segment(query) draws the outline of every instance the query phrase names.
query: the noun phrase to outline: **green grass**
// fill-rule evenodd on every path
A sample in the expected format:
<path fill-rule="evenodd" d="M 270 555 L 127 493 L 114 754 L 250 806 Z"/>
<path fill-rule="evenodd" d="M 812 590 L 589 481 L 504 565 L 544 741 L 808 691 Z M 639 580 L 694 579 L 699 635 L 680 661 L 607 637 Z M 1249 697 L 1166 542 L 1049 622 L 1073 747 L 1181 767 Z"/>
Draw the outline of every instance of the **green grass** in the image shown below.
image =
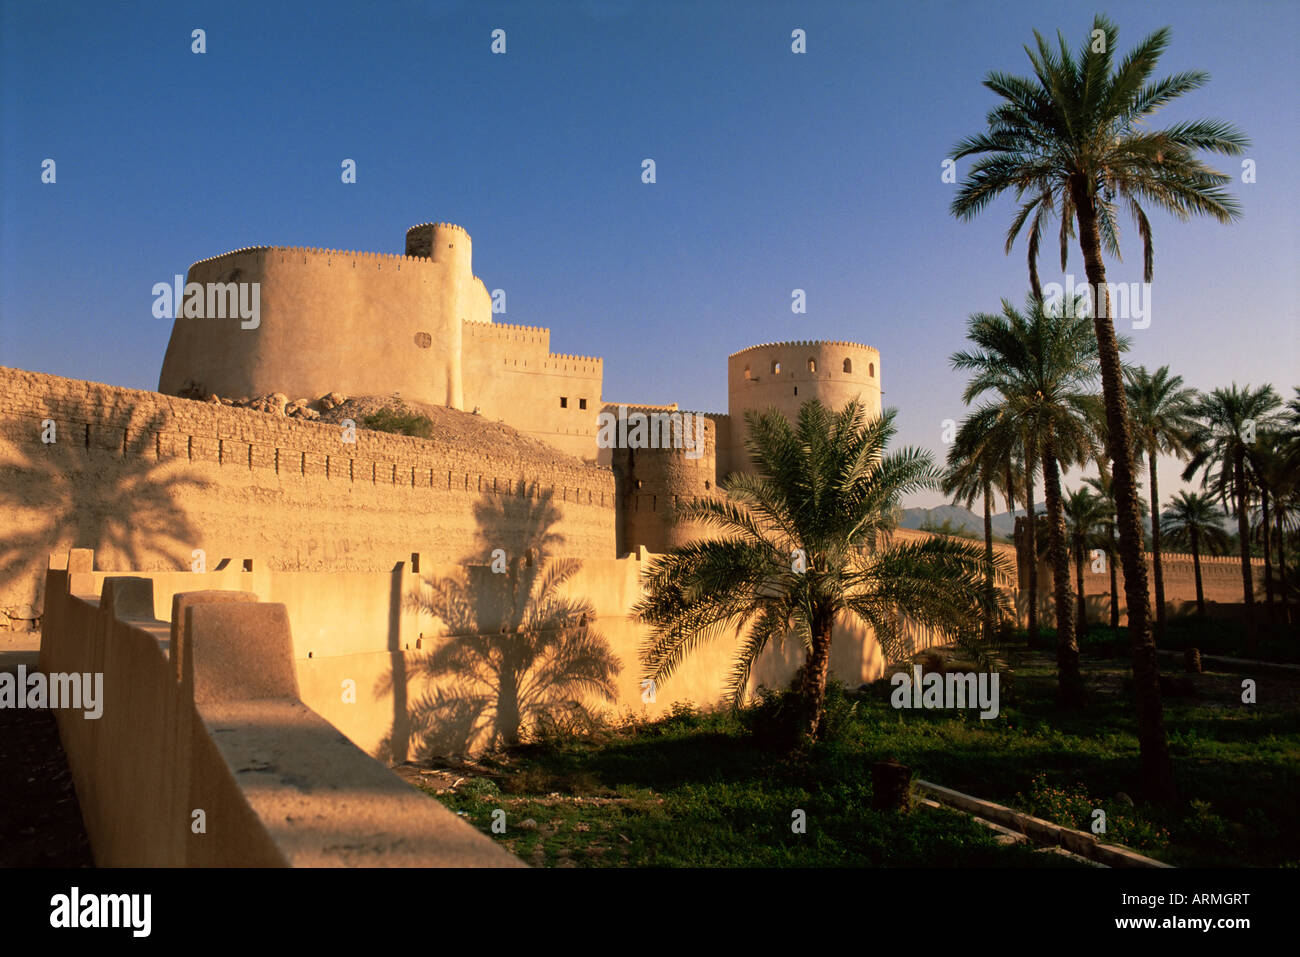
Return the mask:
<path fill-rule="evenodd" d="M 1071 861 L 1022 848 L 998 845 L 990 831 L 957 812 L 916 808 L 904 815 L 872 811 L 868 767 L 845 768 L 821 755 L 807 759 L 782 758 L 755 746 L 752 737 L 727 715 L 688 713 L 651 725 L 562 744 L 522 747 L 483 763 L 489 776 L 438 797 L 489 835 L 495 810 L 506 811 L 506 833 L 491 835 L 528 863 L 552 866 L 757 867 L 843 866 L 1074 866 Z M 796 810 L 805 812 L 806 833 L 794 832 Z"/>
<path fill-rule="evenodd" d="M 436 796 L 489 835 L 495 809 L 506 811 L 506 833 L 491 835 L 531 864 L 587 866 L 1072 866 L 1068 859 L 996 843 L 991 832 L 956 812 L 916 808 L 902 815 L 871 811 L 871 763 L 893 756 L 929 780 L 1088 831 L 1096 808 L 1106 811 L 1106 842 L 1121 843 L 1179 866 L 1298 865 L 1300 846 L 1293 805 L 1300 788 L 1300 680 L 1259 675 L 1259 705 L 1240 704 L 1240 676 L 1210 673 L 1195 677 L 1197 697 L 1165 700 L 1165 718 L 1184 804 L 1172 809 L 1125 803 L 1119 791 L 1137 796 L 1138 754 L 1127 660 L 1084 655 L 1091 704 L 1084 713 L 1062 714 L 1054 705 L 1055 671 L 1047 656 L 1026 652 L 1012 673 L 1002 673 L 1000 718 L 985 721 L 973 713 L 892 710 L 886 680 L 859 694 L 833 689 L 828 699 L 829 738 L 801 756 L 785 754 L 767 732 L 778 695 L 736 714 L 677 708 L 672 716 L 652 723 L 624 722 L 584 737 L 558 737 L 486 757 L 467 782 Z M 807 833 L 793 833 L 794 810 L 806 812 Z"/>

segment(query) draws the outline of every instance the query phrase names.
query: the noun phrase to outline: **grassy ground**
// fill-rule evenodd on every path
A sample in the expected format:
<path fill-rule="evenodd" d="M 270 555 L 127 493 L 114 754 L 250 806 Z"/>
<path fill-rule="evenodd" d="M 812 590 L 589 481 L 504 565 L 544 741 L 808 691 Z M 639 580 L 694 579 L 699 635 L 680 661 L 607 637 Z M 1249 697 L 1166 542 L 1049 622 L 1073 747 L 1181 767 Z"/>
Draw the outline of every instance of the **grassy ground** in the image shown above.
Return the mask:
<path fill-rule="evenodd" d="M 926 779 L 1087 830 L 1098 807 L 1106 812 L 1106 842 L 1121 843 L 1180 866 L 1298 865 L 1300 844 L 1292 806 L 1300 785 L 1300 680 L 1258 674 L 1257 705 L 1241 704 L 1241 676 L 1213 672 L 1191 678 L 1194 696 L 1166 699 L 1166 721 L 1184 803 L 1171 810 L 1130 803 L 1122 792 L 1136 795 L 1138 760 L 1127 659 L 1084 655 L 1091 705 L 1083 714 L 1063 714 L 1054 707 L 1055 668 L 1046 654 L 1022 648 L 1012 670 L 1001 673 L 1001 716 L 987 721 L 971 713 L 892 709 L 887 681 L 856 694 L 835 689 L 829 700 L 829 738 L 802 756 L 789 756 L 769 740 L 777 697 L 735 715 L 678 708 L 672 717 L 648 724 L 630 720 L 588 736 L 558 738 L 490 755 L 473 764 L 401 769 L 408 778 L 491 835 L 495 810 L 505 811 L 505 833 L 492 835 L 528 863 L 557 866 L 1072 866 L 1067 860 L 1022 847 L 1000 845 L 984 827 L 955 812 L 918 808 L 902 816 L 871 812 L 870 765 L 892 755 Z M 804 834 L 791 828 L 800 809 L 807 820 Z"/>

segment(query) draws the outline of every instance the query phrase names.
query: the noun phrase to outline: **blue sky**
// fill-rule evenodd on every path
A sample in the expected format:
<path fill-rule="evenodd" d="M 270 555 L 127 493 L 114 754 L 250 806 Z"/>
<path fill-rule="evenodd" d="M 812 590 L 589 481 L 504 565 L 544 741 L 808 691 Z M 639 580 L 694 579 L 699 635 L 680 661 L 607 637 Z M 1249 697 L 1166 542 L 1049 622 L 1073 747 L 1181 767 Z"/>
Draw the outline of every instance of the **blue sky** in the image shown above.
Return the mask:
<path fill-rule="evenodd" d="M 1098 8 L 1118 22 L 1122 51 L 1164 24 L 1174 32 L 1158 73 L 1206 69 L 1211 82 L 1157 115 L 1158 124 L 1204 115 L 1232 121 L 1251 138 L 1258 182 L 1233 184 L 1245 214 L 1235 226 L 1155 215 L 1156 265 L 1151 328 L 1133 332 L 1132 361 L 1169 366 L 1195 387 L 1271 382 L 1286 396 L 1298 380 L 1297 51 L 1300 5 L 1288 2 L 1003 3 L 996 8 L 954 3 L 405 3 L 3 4 L 0 121 L 0 364 L 152 390 L 171 324 L 151 315 L 151 288 L 199 259 L 245 245 L 300 245 L 401 252 L 405 227 L 428 220 L 459 222 L 474 237 L 475 269 L 489 287 L 507 290 L 507 322 L 550 327 L 553 350 L 605 358 L 604 398 L 726 411 L 726 355 L 750 344 L 785 339 L 854 339 L 881 349 L 886 404 L 899 408 L 900 442 L 942 451 L 941 421 L 962 416 L 961 378 L 948 368 L 969 314 L 1025 297 L 1024 245 L 1003 255 L 1010 197 L 967 224 L 947 214 L 955 186 L 941 182 L 941 162 L 957 140 L 978 130 L 996 98 L 979 83 L 990 69 L 1029 73 L 1024 47 L 1035 28 L 1080 45 Z M 1130 226 L 1122 237 L 1125 262 L 1107 264 L 1112 281 L 1140 281 L 1140 247 Z M 807 290 L 808 314 L 790 312 L 791 289 Z M 492 29 L 506 29 L 507 54 L 490 53 Z M 807 54 L 790 53 L 793 28 L 807 31 Z M 42 159 L 56 159 L 57 183 L 40 183 Z M 207 53 L 190 53 L 193 28 L 207 31 Z M 357 161 L 357 184 L 340 183 L 344 158 Z M 1162 491 L 1175 491 L 1177 466 L 1161 467 Z M 641 183 L 642 159 L 656 160 L 657 183 Z M 1214 166 L 1240 176 L 1240 161 L 1214 156 Z M 1046 256 L 1043 281 L 1061 277 Z M 1075 249 L 1069 271 L 1084 272 Z"/>

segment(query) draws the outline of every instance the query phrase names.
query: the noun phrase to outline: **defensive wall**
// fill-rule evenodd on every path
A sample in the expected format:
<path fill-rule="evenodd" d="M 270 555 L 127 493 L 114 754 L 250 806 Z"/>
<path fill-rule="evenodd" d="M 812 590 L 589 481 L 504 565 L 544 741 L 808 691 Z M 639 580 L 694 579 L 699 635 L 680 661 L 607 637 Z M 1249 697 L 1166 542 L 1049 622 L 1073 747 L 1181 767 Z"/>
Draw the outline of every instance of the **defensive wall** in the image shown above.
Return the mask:
<path fill-rule="evenodd" d="M 40 606 L 44 559 L 51 549 L 94 547 L 103 568 L 140 571 L 189 569 L 201 549 L 210 568 L 223 559 L 274 569 L 390 571 L 395 561 L 418 550 L 436 562 L 488 561 L 493 548 L 516 554 L 535 536 L 535 523 L 545 517 L 556 549 L 577 558 L 615 557 L 617 515 L 614 474 L 538 445 L 534 455 L 501 446 L 495 425 L 465 414 L 465 433 L 455 441 L 434 441 L 357 429 L 350 443 L 342 427 L 14 369 L 0 368 L 0 563 L 0 623 L 30 617 Z"/>
<path fill-rule="evenodd" d="M 47 613 L 39 666 L 46 675 L 103 675 L 97 718 L 77 706 L 54 711 L 94 858 L 98 866 L 519 867 L 522 863 L 436 801 L 408 786 L 302 701 L 296 676 L 289 619 L 283 604 L 261 603 L 246 590 L 194 591 L 162 597 L 148 578 L 93 575 L 91 552 L 75 549 L 60 558 L 51 555 L 45 588 Z"/>
<path fill-rule="evenodd" d="M 1215 606 L 1231 617 L 1238 617 L 1243 603 L 1243 588 L 1240 557 L 1236 556 L 1212 556 L 1200 555 L 1200 565 L 1203 594 L 1211 617 L 1219 613 Z M 1195 566 L 1191 554 L 1161 551 L 1161 565 L 1167 618 L 1196 612 Z M 1083 571 L 1084 597 L 1087 619 L 1090 623 L 1109 624 L 1111 607 L 1110 558 L 1098 563 L 1090 549 L 1085 556 Z M 1040 622 L 1055 624 L 1055 609 L 1052 568 L 1047 557 L 1042 556 L 1038 566 L 1038 605 Z M 1118 621 L 1121 626 L 1128 625 L 1123 566 L 1117 559 L 1114 563 L 1119 607 Z M 1262 601 L 1264 594 L 1264 564 L 1262 558 L 1251 558 L 1251 565 L 1256 601 Z M 1145 552 L 1148 588 L 1154 620 L 1154 559 L 1152 553 Z M 1028 561 L 1020 561 L 1019 566 L 1019 592 L 1028 597 Z M 1071 552 L 1069 575 L 1069 592 L 1077 600 L 1076 564 Z M 1023 539 L 1024 520 L 1017 519 L 1017 539 Z M 1027 555 L 1027 547 L 1021 542 L 1019 549 L 1022 556 Z"/>

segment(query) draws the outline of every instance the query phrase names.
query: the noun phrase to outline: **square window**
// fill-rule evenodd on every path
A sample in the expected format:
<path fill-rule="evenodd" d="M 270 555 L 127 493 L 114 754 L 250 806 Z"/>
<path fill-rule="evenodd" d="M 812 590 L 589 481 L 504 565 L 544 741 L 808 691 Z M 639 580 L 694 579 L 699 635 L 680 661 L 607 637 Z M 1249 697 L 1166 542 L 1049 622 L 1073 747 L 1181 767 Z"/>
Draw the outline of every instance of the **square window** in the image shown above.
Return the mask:
<path fill-rule="evenodd" d="M 567 397 L 560 397 L 560 408 L 567 408 Z"/>
<path fill-rule="evenodd" d="M 579 398 L 579 408 L 584 411 L 587 407 L 587 402 L 586 398 Z"/>

